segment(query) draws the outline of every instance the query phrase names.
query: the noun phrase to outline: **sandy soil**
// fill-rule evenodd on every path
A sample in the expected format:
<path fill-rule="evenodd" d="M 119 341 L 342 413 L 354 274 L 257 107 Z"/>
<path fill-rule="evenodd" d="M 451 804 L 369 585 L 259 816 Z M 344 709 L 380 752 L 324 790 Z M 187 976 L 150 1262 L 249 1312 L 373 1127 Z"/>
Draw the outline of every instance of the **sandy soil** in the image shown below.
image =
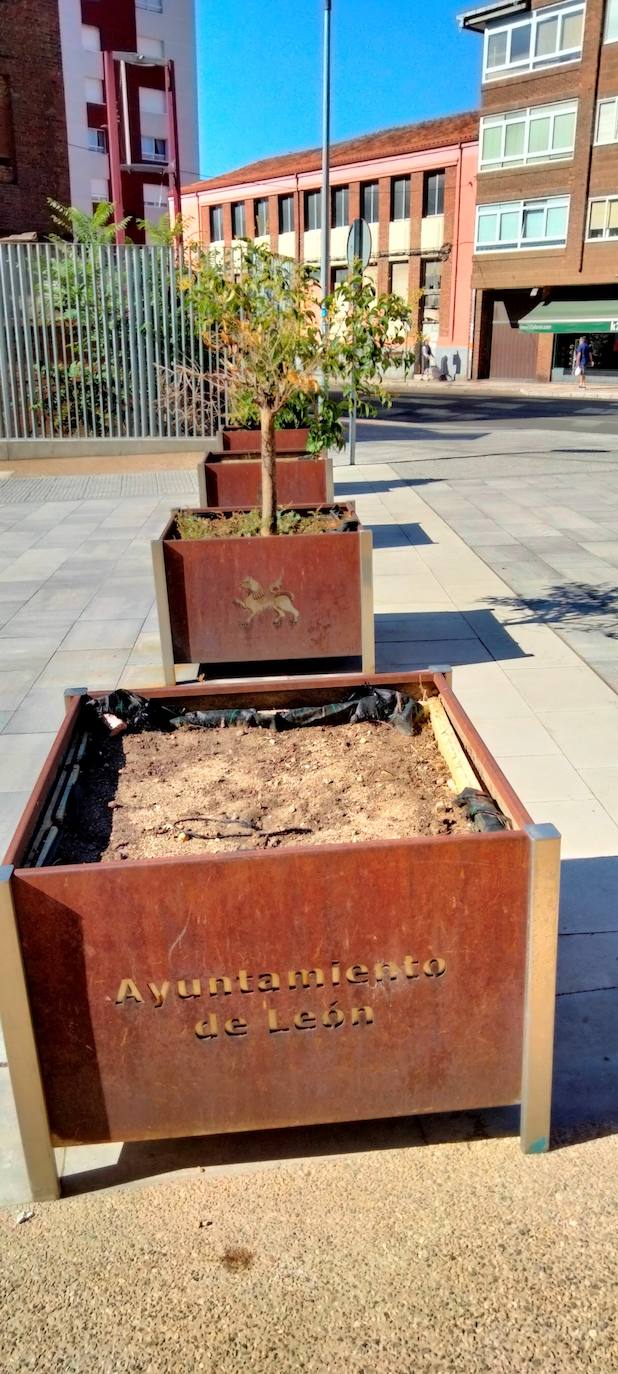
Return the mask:
<path fill-rule="evenodd" d="M 183 727 L 172 733 L 127 734 L 101 742 L 85 772 L 72 822 L 67 824 L 55 862 L 85 862 L 177 854 L 183 844 L 189 852 L 220 852 L 298 844 L 331 843 L 445 834 L 469 829 L 463 813 L 454 804 L 453 786 L 428 724 L 415 736 L 405 736 L 386 723 L 313 727 L 281 733 L 244 727 L 216 731 Z"/>

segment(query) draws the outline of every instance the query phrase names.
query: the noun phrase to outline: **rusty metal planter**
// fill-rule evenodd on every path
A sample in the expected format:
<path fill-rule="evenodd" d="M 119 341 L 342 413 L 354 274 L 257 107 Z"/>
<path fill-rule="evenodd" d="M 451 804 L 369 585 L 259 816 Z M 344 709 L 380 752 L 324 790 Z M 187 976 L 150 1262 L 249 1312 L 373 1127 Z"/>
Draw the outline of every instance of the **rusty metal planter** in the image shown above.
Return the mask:
<path fill-rule="evenodd" d="M 522 1104 L 521 1145 L 531 1153 L 548 1148 L 556 958 L 559 838 L 552 826 L 535 826 L 451 692 L 448 676 L 436 671 L 372 677 L 371 682 L 419 697 L 439 696 L 455 742 L 511 821 L 512 829 L 500 832 L 122 862 L 28 867 L 28 856 L 42 820 L 52 824 L 85 722 L 86 694 L 68 693 L 65 717 L 0 870 L 0 1009 L 33 1197 L 58 1194 L 52 1145 L 163 1138 Z M 367 680 L 357 677 L 234 685 L 144 689 L 143 695 L 199 707 L 286 706 L 340 699 Z"/>
<path fill-rule="evenodd" d="M 261 464 L 259 454 L 254 452 L 236 453 L 209 452 L 198 464 L 198 486 L 200 506 L 207 507 L 256 506 L 261 501 Z M 300 504 L 321 505 L 334 502 L 332 460 L 326 455 L 301 455 L 277 453 L 277 480 L 278 504 L 284 506 Z"/>
<path fill-rule="evenodd" d="M 230 452 L 259 452 L 261 442 L 260 429 L 247 429 L 232 427 L 227 427 L 220 431 L 223 450 Z M 280 453 L 302 453 L 306 451 L 309 435 L 309 428 L 283 428 L 275 431 L 275 452 Z"/>
<path fill-rule="evenodd" d="M 160 538 L 151 542 L 165 682 L 175 684 L 175 664 L 197 663 L 213 670 L 222 665 L 279 664 L 292 671 L 295 663 L 316 665 L 316 670 L 351 659 L 369 673 L 375 669 L 375 648 L 372 599 L 372 535 L 361 528 L 352 505 L 340 504 L 357 527 L 346 532 L 205 540 L 185 540 L 175 537 L 177 512 L 173 512 Z M 194 513 L 216 516 L 216 507 Z"/>

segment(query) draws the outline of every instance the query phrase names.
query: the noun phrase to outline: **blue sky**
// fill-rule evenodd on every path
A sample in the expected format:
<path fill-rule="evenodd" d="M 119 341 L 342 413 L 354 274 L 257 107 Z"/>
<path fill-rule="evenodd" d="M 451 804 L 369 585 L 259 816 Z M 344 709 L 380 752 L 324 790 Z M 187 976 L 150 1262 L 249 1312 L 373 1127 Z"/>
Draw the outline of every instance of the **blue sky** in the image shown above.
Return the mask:
<path fill-rule="evenodd" d="M 198 75 L 200 110 L 201 174 L 212 176 L 269 154 L 318 145 L 321 139 L 321 83 L 323 0 L 196 0 L 198 27 Z M 391 125 L 406 123 L 475 107 L 478 103 L 481 42 L 477 35 L 460 32 L 454 16 L 467 5 L 449 0 L 435 0 L 424 5 L 417 0 L 333 0 L 332 23 L 333 64 L 332 137 L 337 140 Z"/>

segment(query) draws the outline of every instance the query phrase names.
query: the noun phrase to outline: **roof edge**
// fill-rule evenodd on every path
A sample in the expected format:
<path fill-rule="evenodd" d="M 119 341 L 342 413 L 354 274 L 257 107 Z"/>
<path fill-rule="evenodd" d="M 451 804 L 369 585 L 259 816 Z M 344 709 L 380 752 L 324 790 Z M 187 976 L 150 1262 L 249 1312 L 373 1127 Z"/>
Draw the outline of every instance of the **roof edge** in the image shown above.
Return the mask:
<path fill-rule="evenodd" d="M 461 29 L 466 29 L 483 32 L 489 23 L 499 19 L 507 18 L 512 14 L 517 14 L 531 10 L 531 0 L 494 0 L 494 3 L 488 4 L 464 12 L 457 16 L 458 23 Z"/>

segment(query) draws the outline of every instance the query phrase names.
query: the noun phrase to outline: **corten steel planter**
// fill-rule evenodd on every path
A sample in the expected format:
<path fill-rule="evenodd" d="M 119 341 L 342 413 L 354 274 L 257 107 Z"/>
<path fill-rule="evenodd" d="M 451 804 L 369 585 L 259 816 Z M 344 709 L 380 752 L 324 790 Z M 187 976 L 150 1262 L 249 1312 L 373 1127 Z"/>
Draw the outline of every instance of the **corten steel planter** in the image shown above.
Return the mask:
<path fill-rule="evenodd" d="M 349 660 L 369 674 L 375 670 L 375 646 L 372 595 L 372 534 L 361 528 L 353 504 L 336 503 L 352 527 L 345 532 L 202 540 L 185 540 L 177 537 L 174 511 L 159 539 L 151 542 L 165 682 L 175 684 L 175 664 L 199 664 L 213 672 L 224 665 L 226 674 L 248 663 L 272 672 L 271 665 L 286 665 L 286 671 L 294 671 L 294 663 L 310 664 L 317 672 Z M 226 512 L 211 508 L 198 512 L 212 517 Z M 296 505 L 296 510 L 315 508 Z"/>
<path fill-rule="evenodd" d="M 33 1197 L 52 1197 L 58 1190 L 52 1146 L 177 1137 L 521 1104 L 521 1144 L 528 1153 L 546 1150 L 549 1139 L 559 876 L 559 836 L 552 826 L 535 826 L 451 692 L 447 670 L 372 677 L 370 682 L 431 701 L 443 716 L 442 747 L 471 767 L 513 825 L 503 831 L 273 850 L 55 866 L 29 866 L 62 811 L 88 721 L 87 694 L 67 692 L 67 712 L 0 870 L 0 1000 L 10 1068 Z M 322 680 L 144 690 L 142 695 L 196 708 L 296 705 L 340 700 L 367 679 L 357 676 Z"/>
<path fill-rule="evenodd" d="M 261 435 L 259 429 L 247 429 L 232 427 L 225 427 L 220 432 L 222 447 L 224 451 L 245 453 L 250 452 L 259 452 L 261 445 Z M 275 431 L 275 453 L 305 453 L 309 437 L 309 428 L 282 428 Z"/>
<path fill-rule="evenodd" d="M 225 453 L 211 451 L 197 464 L 199 503 L 203 507 L 257 506 L 261 500 L 261 462 L 259 453 Z M 300 455 L 277 453 L 277 499 L 280 506 L 292 506 L 298 504 L 321 505 L 334 503 L 332 461 L 328 455 Z"/>

